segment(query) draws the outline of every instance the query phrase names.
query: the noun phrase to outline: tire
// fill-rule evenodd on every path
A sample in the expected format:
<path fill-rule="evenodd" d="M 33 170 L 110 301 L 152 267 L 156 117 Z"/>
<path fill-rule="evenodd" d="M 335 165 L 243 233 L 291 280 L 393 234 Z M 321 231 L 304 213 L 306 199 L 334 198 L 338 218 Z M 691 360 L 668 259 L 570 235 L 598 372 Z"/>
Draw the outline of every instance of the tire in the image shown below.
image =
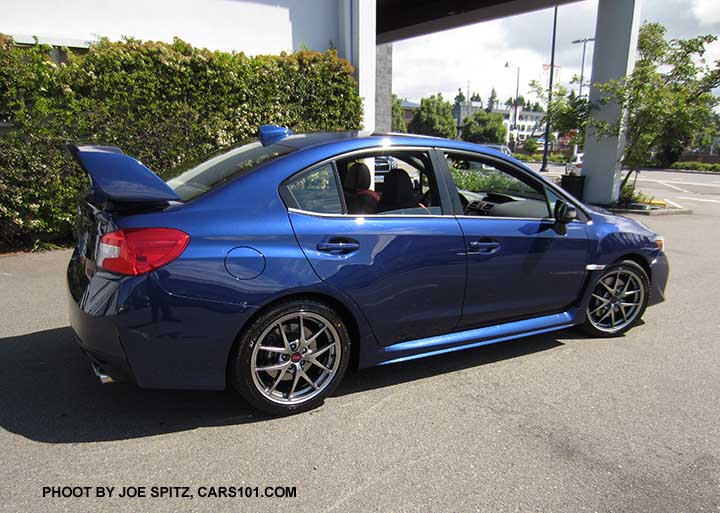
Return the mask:
<path fill-rule="evenodd" d="M 350 336 L 342 317 L 332 308 L 321 302 L 309 299 L 296 299 L 278 303 L 263 313 L 241 334 L 231 358 L 229 371 L 231 383 L 237 392 L 255 408 L 275 416 L 287 415 L 309 410 L 319 406 L 337 387 L 346 372 L 350 356 Z"/>
<path fill-rule="evenodd" d="M 606 268 L 600 278 L 594 283 L 586 313 L 586 318 L 581 327 L 585 333 L 595 337 L 613 337 L 621 335 L 636 325 L 641 318 L 647 306 L 650 287 L 650 280 L 644 268 L 632 260 L 623 260 Z"/>

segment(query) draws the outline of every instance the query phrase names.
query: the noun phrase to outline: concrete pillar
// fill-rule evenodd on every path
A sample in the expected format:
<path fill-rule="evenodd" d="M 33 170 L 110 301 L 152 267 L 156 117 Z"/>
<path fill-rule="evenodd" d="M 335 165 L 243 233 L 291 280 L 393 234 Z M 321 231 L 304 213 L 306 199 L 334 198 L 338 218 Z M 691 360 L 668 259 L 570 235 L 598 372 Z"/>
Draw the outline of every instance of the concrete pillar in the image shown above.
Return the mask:
<path fill-rule="evenodd" d="M 640 8 L 641 0 L 599 0 L 592 67 L 592 80 L 589 97 L 591 103 L 598 105 L 603 94 L 595 85 L 614 79 L 619 79 L 631 73 L 634 67 L 635 57 L 640 20 Z M 620 161 L 624 148 L 624 133 L 597 139 L 590 127 L 586 133 L 582 174 L 586 176 L 585 199 L 588 203 L 603 204 L 610 204 L 618 201 L 621 176 Z M 591 113 L 591 117 L 612 123 L 617 121 L 622 114 L 618 105 L 610 102 Z"/>
<path fill-rule="evenodd" d="M 376 0 L 340 0 L 339 11 L 340 42 L 338 49 L 341 56 L 347 58 L 355 68 L 355 77 L 358 83 L 359 94 L 363 101 L 363 130 L 375 131 L 375 93 L 376 47 Z"/>
<path fill-rule="evenodd" d="M 378 45 L 376 49 L 376 82 L 375 115 L 375 131 L 382 133 L 386 133 L 391 131 L 392 123 L 392 43 L 382 45 Z"/>

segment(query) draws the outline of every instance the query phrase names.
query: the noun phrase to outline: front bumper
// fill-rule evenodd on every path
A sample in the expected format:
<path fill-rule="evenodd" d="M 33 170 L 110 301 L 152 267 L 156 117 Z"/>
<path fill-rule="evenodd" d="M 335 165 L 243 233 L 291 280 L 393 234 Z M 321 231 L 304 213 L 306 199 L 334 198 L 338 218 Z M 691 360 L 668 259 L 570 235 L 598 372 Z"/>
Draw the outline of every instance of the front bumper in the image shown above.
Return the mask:
<path fill-rule="evenodd" d="M 665 300 L 665 290 L 669 275 L 669 264 L 665 253 L 660 252 L 654 260 L 650 263 L 651 275 L 651 288 L 648 300 L 648 307 L 662 302 Z"/>

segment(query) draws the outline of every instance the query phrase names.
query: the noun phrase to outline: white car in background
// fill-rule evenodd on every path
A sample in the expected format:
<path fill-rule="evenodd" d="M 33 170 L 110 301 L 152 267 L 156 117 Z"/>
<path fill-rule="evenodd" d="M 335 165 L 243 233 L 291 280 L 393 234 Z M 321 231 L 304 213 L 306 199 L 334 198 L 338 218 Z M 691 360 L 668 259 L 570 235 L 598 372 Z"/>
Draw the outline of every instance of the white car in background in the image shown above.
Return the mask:
<path fill-rule="evenodd" d="M 505 154 L 505 155 L 512 156 L 512 153 L 508 146 L 499 144 L 484 144 L 483 146 L 494 149 L 501 152 Z"/>
<path fill-rule="evenodd" d="M 565 170 L 565 174 L 580 174 L 582 169 L 583 161 L 583 157 L 584 153 L 578 153 L 570 162 L 566 163 Z"/>

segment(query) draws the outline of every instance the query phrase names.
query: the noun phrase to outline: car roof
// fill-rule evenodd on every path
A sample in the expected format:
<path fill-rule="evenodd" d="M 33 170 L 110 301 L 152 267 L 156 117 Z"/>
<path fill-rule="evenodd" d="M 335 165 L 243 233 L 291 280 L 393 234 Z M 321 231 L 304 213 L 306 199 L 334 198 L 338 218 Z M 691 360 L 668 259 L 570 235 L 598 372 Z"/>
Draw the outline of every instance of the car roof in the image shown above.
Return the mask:
<path fill-rule="evenodd" d="M 282 139 L 276 143 L 299 150 L 337 143 L 344 143 L 343 146 L 353 145 L 353 141 L 357 141 L 357 150 L 379 146 L 385 147 L 398 146 L 416 146 L 432 148 L 438 146 L 445 148 L 485 153 L 489 155 L 506 157 L 506 155 L 490 146 L 476 144 L 463 141 L 416 134 L 388 133 L 372 133 L 365 131 L 347 131 L 343 132 L 325 132 L 294 134 Z"/>

